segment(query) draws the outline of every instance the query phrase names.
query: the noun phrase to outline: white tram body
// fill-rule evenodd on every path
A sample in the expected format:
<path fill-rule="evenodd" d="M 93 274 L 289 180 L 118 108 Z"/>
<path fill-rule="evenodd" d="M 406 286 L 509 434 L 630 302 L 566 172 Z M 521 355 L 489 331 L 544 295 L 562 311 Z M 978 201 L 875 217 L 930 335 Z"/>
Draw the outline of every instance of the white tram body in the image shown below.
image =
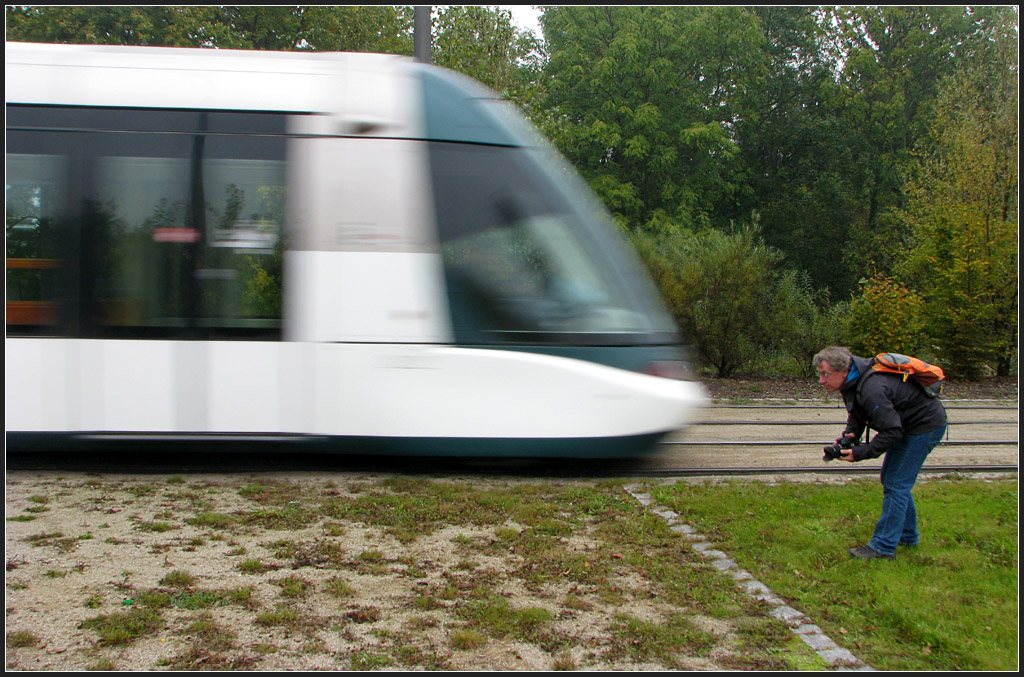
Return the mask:
<path fill-rule="evenodd" d="M 5 344 L 5 415 L 8 446 L 21 448 L 151 442 L 305 442 L 335 451 L 496 456 L 625 456 L 647 452 L 659 437 L 686 424 L 706 399 L 699 382 L 685 379 L 686 364 L 675 328 L 634 256 L 596 200 L 534 130 L 489 91 L 453 73 L 397 56 L 26 44 L 6 43 L 7 329 Z"/>

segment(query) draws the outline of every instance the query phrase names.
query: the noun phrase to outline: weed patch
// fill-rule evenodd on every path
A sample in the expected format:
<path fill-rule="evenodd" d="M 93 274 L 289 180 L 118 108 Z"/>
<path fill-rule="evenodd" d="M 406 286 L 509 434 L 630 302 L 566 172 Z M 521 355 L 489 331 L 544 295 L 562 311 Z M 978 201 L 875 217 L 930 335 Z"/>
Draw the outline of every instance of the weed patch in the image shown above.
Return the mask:
<path fill-rule="evenodd" d="M 34 633 L 25 631 L 17 631 L 6 634 L 6 646 L 10 648 L 21 648 L 34 646 L 39 643 L 39 639 Z"/>
<path fill-rule="evenodd" d="M 706 657 L 715 643 L 715 638 L 708 633 L 694 626 L 691 620 L 684 615 L 674 614 L 667 619 L 655 621 L 640 619 L 626 615 L 619 615 L 612 629 L 613 644 L 612 655 L 627 655 L 638 661 L 644 662 L 655 660 L 681 669 L 685 666 L 679 662 L 679 656 L 691 656 Z"/>
<path fill-rule="evenodd" d="M 526 642 L 535 642 L 539 640 L 541 629 L 553 618 L 549 609 L 534 607 L 512 608 L 508 600 L 502 597 L 493 597 L 487 599 L 469 602 L 458 609 L 457 615 L 475 627 L 478 627 L 490 636 L 500 639 L 509 639 Z"/>
<path fill-rule="evenodd" d="M 154 633 L 163 628 L 163 620 L 159 611 L 152 608 L 139 608 L 119 613 L 103 615 L 81 622 L 80 628 L 96 631 L 100 641 L 104 645 L 121 646 L 127 645 L 143 636 Z"/>

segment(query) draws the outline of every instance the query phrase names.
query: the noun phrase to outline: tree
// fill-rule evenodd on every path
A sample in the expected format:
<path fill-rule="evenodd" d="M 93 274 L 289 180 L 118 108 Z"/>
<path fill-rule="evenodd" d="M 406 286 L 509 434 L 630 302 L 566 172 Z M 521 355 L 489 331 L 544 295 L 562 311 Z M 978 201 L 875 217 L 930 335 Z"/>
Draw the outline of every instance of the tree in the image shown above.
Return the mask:
<path fill-rule="evenodd" d="M 835 27 L 836 43 L 841 46 L 842 74 L 836 98 L 828 102 L 851 133 L 844 136 L 851 154 L 849 172 L 853 211 L 845 260 L 847 268 L 860 276 L 871 269 L 890 275 L 897 261 L 895 242 L 906 243 L 906 232 L 894 213 L 905 206 L 904 170 L 917 143 L 925 136 L 940 81 L 954 70 L 959 59 L 979 37 L 979 18 L 971 8 L 952 6 L 881 6 L 840 8 L 825 11 L 825 19 Z"/>
<path fill-rule="evenodd" d="M 433 21 L 431 54 L 434 64 L 458 71 L 483 83 L 504 97 L 529 106 L 531 99 L 531 89 L 535 84 L 540 67 L 539 62 L 541 46 L 538 37 L 531 31 L 518 29 L 512 24 L 511 13 L 507 10 L 477 6 L 447 6 L 441 10 Z"/>
<path fill-rule="evenodd" d="M 412 54 L 412 11 L 410 7 L 375 6 L 160 6 L 6 7 L 7 40 L 85 44 L 107 44 L 273 50 L 362 51 L 404 54 Z"/>
<path fill-rule="evenodd" d="M 924 301 L 920 295 L 906 285 L 881 274 L 876 274 L 872 279 L 862 281 L 861 294 L 850 304 L 850 311 L 845 323 L 846 342 L 856 354 L 873 355 L 883 352 L 923 355 L 931 359 L 931 351 L 922 341 L 924 325 Z"/>
<path fill-rule="evenodd" d="M 91 44 L 152 45 L 183 47 L 200 47 L 208 39 L 201 27 L 214 17 L 210 7 L 171 7 L 155 6 L 7 6 L 5 10 L 6 40 L 13 41 L 56 43 Z"/>
<path fill-rule="evenodd" d="M 853 132 L 826 102 L 837 99 L 836 66 L 827 48 L 828 29 L 815 8 L 799 6 L 763 6 L 749 8 L 759 21 L 768 68 L 757 98 L 750 99 L 749 109 L 736 128 L 746 187 L 734 218 L 741 219 L 751 212 L 758 212 L 765 242 L 785 254 L 788 267 L 807 272 L 814 287 L 830 289 L 832 298 L 845 298 L 854 288 L 857 274 L 841 264 L 841 255 L 835 251 L 847 239 L 856 203 L 850 180 L 852 158 L 850 136 Z"/>
<path fill-rule="evenodd" d="M 813 379 L 817 374 L 812 362 L 813 356 L 825 346 L 841 344 L 845 321 L 849 313 L 849 304 L 844 302 L 831 303 L 827 289 L 816 286 L 806 272 L 792 269 L 781 269 L 775 276 L 769 314 L 772 319 L 773 340 L 770 349 L 778 355 L 777 363 L 795 367 L 796 373 Z"/>
<path fill-rule="evenodd" d="M 986 41 L 964 67 L 945 81 L 937 99 L 935 115 L 928 138 L 918 156 L 919 166 L 908 186 L 908 206 L 899 215 L 911 233 L 911 246 L 901 268 L 928 302 L 926 315 L 928 335 L 934 340 L 940 361 L 956 374 L 970 379 L 979 376 L 986 364 L 1001 375 L 1008 375 L 1017 358 L 1018 322 L 1018 155 L 1019 147 L 1018 112 L 1017 14 L 1009 10 L 993 19 Z"/>
<path fill-rule="evenodd" d="M 668 223 L 701 227 L 727 224 L 720 216 L 722 206 L 736 203 L 737 153 L 735 126 L 746 109 L 745 98 L 756 84 L 762 66 L 754 17 L 738 7 L 561 6 L 548 9 L 542 17 L 549 53 L 547 76 L 548 135 L 586 178 L 623 226 L 632 231 Z"/>

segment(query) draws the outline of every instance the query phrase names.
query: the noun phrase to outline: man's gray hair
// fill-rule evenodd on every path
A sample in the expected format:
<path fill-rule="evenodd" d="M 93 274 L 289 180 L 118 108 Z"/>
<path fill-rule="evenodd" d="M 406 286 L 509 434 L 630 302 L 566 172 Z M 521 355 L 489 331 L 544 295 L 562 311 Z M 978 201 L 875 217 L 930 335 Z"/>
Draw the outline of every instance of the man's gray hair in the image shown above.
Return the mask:
<path fill-rule="evenodd" d="M 813 365 L 816 370 L 819 370 L 821 365 L 826 362 L 833 371 L 844 371 L 849 369 L 852 363 L 852 353 L 847 347 L 829 347 L 822 350 L 813 357 Z"/>

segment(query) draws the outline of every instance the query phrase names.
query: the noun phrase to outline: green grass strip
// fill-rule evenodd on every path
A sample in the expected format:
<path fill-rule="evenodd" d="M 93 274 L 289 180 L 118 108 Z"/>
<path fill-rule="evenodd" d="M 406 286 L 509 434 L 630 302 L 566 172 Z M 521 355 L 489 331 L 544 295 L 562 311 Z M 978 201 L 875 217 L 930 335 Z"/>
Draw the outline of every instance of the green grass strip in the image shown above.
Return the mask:
<path fill-rule="evenodd" d="M 1017 670 L 1018 661 L 1018 479 L 986 481 L 954 477 L 920 482 L 914 492 L 923 542 L 916 548 L 900 548 L 895 561 L 876 560 L 867 562 L 850 558 L 846 549 L 869 541 L 881 507 L 881 487 L 876 480 L 857 480 L 846 483 L 790 483 L 772 486 L 761 482 L 681 483 L 651 491 L 653 497 L 724 548 L 736 562 L 815 621 L 831 637 L 872 666 L 884 670 Z"/>

